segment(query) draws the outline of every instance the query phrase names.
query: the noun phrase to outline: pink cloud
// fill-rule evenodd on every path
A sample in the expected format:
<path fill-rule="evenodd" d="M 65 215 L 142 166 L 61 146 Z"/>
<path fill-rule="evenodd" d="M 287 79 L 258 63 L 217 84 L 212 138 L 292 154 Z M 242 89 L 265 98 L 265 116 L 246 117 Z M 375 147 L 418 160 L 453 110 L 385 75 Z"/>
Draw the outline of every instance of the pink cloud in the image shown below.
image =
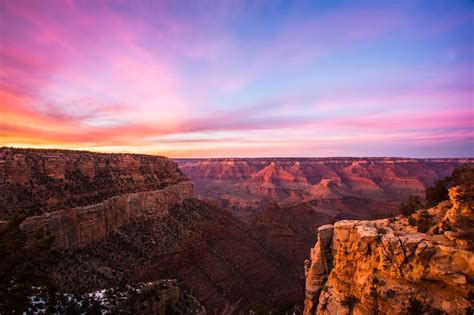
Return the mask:
<path fill-rule="evenodd" d="M 47 2 L 1 1 L 0 17 L 0 144 L 77 146 L 84 147 L 119 146 L 130 147 L 141 146 L 151 151 L 163 135 L 187 135 L 198 132 L 211 135 L 217 131 L 229 132 L 233 135 L 213 139 L 209 136 L 179 140 L 163 140 L 160 144 L 181 146 L 201 144 L 211 152 L 264 152 L 258 146 L 291 152 L 284 145 L 296 149 L 305 145 L 330 147 L 331 143 L 341 145 L 364 142 L 405 141 L 431 142 L 438 141 L 471 141 L 473 128 L 472 89 L 460 83 L 466 76 L 466 70 L 449 66 L 438 75 L 429 62 L 414 69 L 403 68 L 389 73 L 381 83 L 360 81 L 349 87 L 319 84 L 316 79 L 292 85 L 292 78 L 301 74 L 316 77 L 313 73 L 306 72 L 306 66 L 339 51 L 347 52 L 380 39 L 392 31 L 409 27 L 404 10 L 392 11 L 379 8 L 350 8 L 330 11 L 315 18 L 302 18 L 297 14 L 268 38 L 260 34 L 254 38 L 242 40 L 228 32 L 231 24 L 220 24 L 240 12 L 251 13 L 258 9 L 239 3 L 231 7 L 225 6 L 210 14 L 193 19 L 177 18 L 166 12 L 166 3 L 151 3 L 153 14 L 148 15 L 146 3 L 131 3 L 98 2 L 52 1 Z M 268 131 L 270 135 L 256 140 L 253 131 Z M 272 83 L 289 81 L 289 89 L 281 91 L 281 86 Z M 247 86 L 250 99 L 238 93 Z M 293 139 L 279 139 L 291 132 Z M 458 25 L 450 18 L 448 28 Z M 186 152 L 206 152 L 193 148 Z"/>

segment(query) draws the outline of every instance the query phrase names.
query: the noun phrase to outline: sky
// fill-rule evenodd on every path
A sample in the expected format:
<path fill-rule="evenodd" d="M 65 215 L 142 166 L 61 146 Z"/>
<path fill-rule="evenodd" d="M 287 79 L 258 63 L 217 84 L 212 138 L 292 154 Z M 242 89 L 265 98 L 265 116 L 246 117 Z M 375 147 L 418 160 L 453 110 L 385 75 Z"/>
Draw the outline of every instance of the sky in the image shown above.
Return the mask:
<path fill-rule="evenodd" d="M 183 157 L 347 156 L 460 157 L 474 157 L 474 2 L 470 1 L 269 1 L 192 1 L 0 0 L 0 146 L 81 149 L 104 152 L 131 152 Z"/>

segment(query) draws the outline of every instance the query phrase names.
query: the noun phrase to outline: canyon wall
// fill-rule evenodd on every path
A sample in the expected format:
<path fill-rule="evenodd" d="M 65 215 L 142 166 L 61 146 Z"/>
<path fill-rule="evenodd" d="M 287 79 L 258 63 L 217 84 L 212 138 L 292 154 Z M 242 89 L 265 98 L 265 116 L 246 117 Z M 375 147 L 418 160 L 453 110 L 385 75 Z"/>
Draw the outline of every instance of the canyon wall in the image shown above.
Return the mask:
<path fill-rule="evenodd" d="M 74 249 L 83 247 L 93 242 L 103 239 L 112 232 L 124 225 L 137 220 L 146 220 L 151 217 L 158 216 L 163 216 L 167 214 L 170 207 L 192 197 L 193 188 L 191 182 L 181 182 L 159 190 L 132 193 L 128 193 L 112 197 L 93 205 L 73 208 L 46 213 L 42 215 L 29 217 L 22 223 L 22 228 L 29 230 L 36 230 L 42 228 L 46 228 L 54 237 L 56 242 L 61 248 L 70 249 Z"/>
<path fill-rule="evenodd" d="M 474 273 L 473 237 L 474 233 L 473 185 L 466 187 L 455 187 L 450 190 L 450 200 L 428 210 L 420 210 L 409 218 L 401 217 L 372 221 L 347 220 L 319 227 L 317 244 L 311 251 L 309 260 L 305 262 L 306 285 L 304 314 L 423 314 L 427 312 L 431 314 L 468 314 L 473 311 Z M 426 233 L 421 233 L 408 222 L 423 220 L 429 224 Z"/>
<path fill-rule="evenodd" d="M 17 212 L 27 217 L 20 225 L 25 232 L 45 228 L 53 235 L 58 248 L 54 248 L 57 260 L 42 267 L 59 291 L 79 295 L 110 288 L 122 288 L 132 284 L 152 282 L 161 279 L 178 279 L 181 288 L 196 297 L 210 313 L 233 310 L 242 311 L 276 309 L 301 302 L 303 295 L 302 269 L 298 267 L 308 245 L 301 243 L 301 239 L 307 242 L 311 231 L 299 234 L 300 221 L 293 221 L 289 227 L 284 217 L 278 219 L 271 210 L 268 217 L 276 220 L 274 225 L 283 232 L 278 235 L 272 234 L 273 229 L 266 232 L 259 224 L 266 219 L 264 213 L 252 224 L 243 223 L 221 208 L 192 198 L 193 186 L 177 167 L 176 163 L 163 157 L 127 154 L 104 154 L 75 151 L 2 148 L 0 152 L 0 219 L 5 219 Z M 311 217 L 312 209 L 301 210 L 302 219 Z M 300 256 L 291 258 L 294 252 L 285 253 L 297 244 L 297 252 Z M 312 222 L 316 225 L 327 217 L 316 217 Z M 147 295 L 146 303 L 150 306 L 154 296 Z M 284 234 L 298 236 L 297 242 L 292 237 L 285 239 Z"/>
<path fill-rule="evenodd" d="M 178 279 L 181 284 L 185 288 L 203 304 L 208 312 L 220 314 L 224 309 L 233 309 L 246 312 L 253 310 L 267 311 L 288 305 L 300 304 L 303 298 L 304 285 L 301 269 L 296 270 L 273 244 L 262 239 L 255 229 L 232 216 L 229 212 L 195 199 L 189 199 L 171 208 L 166 216 L 158 216 L 148 220 L 141 220 L 125 225 L 109 235 L 103 241 L 93 243 L 62 258 L 59 264 L 50 271 L 63 291 L 77 293 L 117 286 L 124 283 L 146 282 L 166 278 Z"/>
<path fill-rule="evenodd" d="M 281 206 L 290 206 L 303 203 L 309 204 L 315 211 L 336 216 L 340 219 L 350 218 L 359 219 L 396 212 L 400 203 L 406 200 L 409 195 L 423 195 L 426 187 L 431 186 L 435 180 L 448 176 L 456 168 L 464 164 L 473 164 L 473 159 L 420 159 L 398 158 L 231 158 L 227 159 L 177 159 L 178 167 L 194 182 L 197 197 L 216 202 L 236 215 L 243 215 L 264 207 L 275 200 Z"/>
<path fill-rule="evenodd" d="M 1 148 L 0 154 L 0 218 L 4 219 L 13 213 L 17 212 L 27 216 L 21 227 L 30 230 L 45 228 L 51 232 L 60 247 L 70 249 L 80 248 L 103 238 L 123 225 L 152 216 L 164 216 L 169 208 L 193 196 L 193 186 L 179 170 L 174 162 L 164 157 L 124 154 L 103 154 L 87 152 L 52 150 L 34 150 L 10 148 Z"/>
<path fill-rule="evenodd" d="M 27 216 L 36 215 L 54 211 L 95 204 L 115 196 L 131 193 L 158 190 L 188 180 L 181 172 L 173 161 L 165 157 L 130 154 L 113 154 L 95 153 L 83 151 L 22 149 L 18 148 L 0 148 L 0 219 L 4 219 L 10 214 L 16 211 L 20 211 Z"/>

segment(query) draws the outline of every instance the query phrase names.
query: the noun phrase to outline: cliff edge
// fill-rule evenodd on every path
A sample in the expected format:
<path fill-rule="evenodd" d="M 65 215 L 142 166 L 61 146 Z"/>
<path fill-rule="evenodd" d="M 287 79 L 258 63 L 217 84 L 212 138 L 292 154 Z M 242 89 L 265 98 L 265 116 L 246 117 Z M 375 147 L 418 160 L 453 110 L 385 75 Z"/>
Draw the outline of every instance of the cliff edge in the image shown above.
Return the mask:
<path fill-rule="evenodd" d="M 34 230 L 45 228 L 52 233 L 59 247 L 67 249 L 81 248 L 105 237 L 125 224 L 147 217 L 165 215 L 170 207 L 182 202 L 193 195 L 193 186 L 186 176 L 181 173 L 176 163 L 166 157 L 130 154 L 109 154 L 80 151 L 23 149 L 17 148 L 0 148 L 0 219 L 5 219 L 13 213 L 20 213 L 27 218 L 21 226 L 27 230 Z"/>
<path fill-rule="evenodd" d="M 372 221 L 343 220 L 331 225 L 319 226 L 317 243 L 310 253 L 310 260 L 305 261 L 306 286 L 305 291 L 305 314 L 467 314 L 473 311 L 474 277 L 473 230 L 474 215 L 473 210 L 473 186 L 464 185 L 451 188 L 449 192 L 449 200 L 427 210 L 419 210 L 409 218 L 401 216 L 395 218 Z M 415 222 L 424 222 L 422 229 L 424 233 L 419 232 Z"/>

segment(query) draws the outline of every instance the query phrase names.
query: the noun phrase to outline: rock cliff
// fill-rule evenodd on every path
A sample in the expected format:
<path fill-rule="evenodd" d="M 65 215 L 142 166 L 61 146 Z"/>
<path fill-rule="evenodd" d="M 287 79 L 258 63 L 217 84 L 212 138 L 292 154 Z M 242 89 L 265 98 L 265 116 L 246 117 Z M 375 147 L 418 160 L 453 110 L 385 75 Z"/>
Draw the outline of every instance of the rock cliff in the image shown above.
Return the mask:
<path fill-rule="evenodd" d="M 44 227 L 54 236 L 56 261 L 46 262 L 40 271 L 51 277 L 51 281 L 59 291 L 78 296 L 113 288 L 121 288 L 138 283 L 154 282 L 160 279 L 177 279 L 184 290 L 191 293 L 210 313 L 237 310 L 267 310 L 300 302 L 303 297 L 302 273 L 295 259 L 289 260 L 285 250 L 294 244 L 281 238 L 267 237 L 261 234 L 257 226 L 243 223 L 221 208 L 192 198 L 193 186 L 177 167 L 175 162 L 163 157 L 127 154 L 104 154 L 76 151 L 1 148 L 0 153 L 0 219 L 8 218 L 13 212 L 19 212 L 26 216 L 17 229 L 31 236 Z M 163 303 L 154 300 L 154 295 L 147 294 L 145 313 L 163 313 L 162 306 L 173 306 L 175 298 Z M 0 265 L 1 271 L 8 275 L 9 263 Z M 176 298 L 176 290 L 168 291 Z M 12 248 L 14 259 L 18 251 Z M 290 231 L 279 222 L 285 232 Z"/>
<path fill-rule="evenodd" d="M 331 225 L 320 226 L 318 230 L 318 241 L 310 253 L 310 259 L 305 262 L 306 287 L 305 292 L 305 314 L 419 314 L 427 313 L 466 314 L 473 311 L 474 273 L 474 255 L 472 251 L 474 214 L 473 209 L 473 185 L 450 188 L 450 200 L 428 210 L 421 210 L 411 216 L 410 220 L 425 220 L 429 223 L 426 233 L 421 233 L 403 217 L 372 221 L 344 220 Z"/>
<path fill-rule="evenodd" d="M 19 212 L 27 216 L 22 226 L 28 230 L 35 230 L 39 228 L 45 228 L 51 232 L 60 247 L 71 249 L 83 247 L 106 236 L 121 226 L 144 217 L 165 215 L 170 207 L 193 195 L 193 186 L 179 170 L 174 162 L 165 157 L 125 154 L 105 154 L 77 151 L 51 150 L 35 150 L 11 148 L 0 148 L 0 218 L 4 219 L 14 212 Z"/>
<path fill-rule="evenodd" d="M 398 158 L 230 158 L 226 159 L 176 159 L 180 169 L 191 179 L 195 186 L 197 197 L 214 200 L 222 206 L 237 215 L 242 216 L 264 207 L 271 202 L 278 202 L 280 206 L 291 206 L 303 203 L 310 204 L 315 211 L 337 215 L 342 219 L 364 219 L 375 214 L 384 214 L 396 212 L 400 203 L 405 201 L 411 195 L 423 196 L 425 188 L 432 185 L 434 181 L 449 175 L 456 168 L 464 164 L 473 164 L 473 159 L 420 159 Z"/>
<path fill-rule="evenodd" d="M 41 214 L 67 208 L 83 206 L 98 203 L 112 197 L 129 193 L 158 190 L 188 180 L 181 172 L 173 161 L 165 157 L 131 154 L 108 154 L 83 151 L 26 149 L 2 147 L 0 151 L 0 203 L 2 210 L 0 218 L 4 218 L 13 212 L 19 210 L 28 216 Z"/>
<path fill-rule="evenodd" d="M 226 307 L 234 306 L 237 310 L 247 311 L 256 309 L 267 310 L 273 307 L 301 302 L 303 287 L 300 274 L 296 273 L 279 250 L 261 238 L 252 227 L 236 219 L 228 212 L 195 199 L 187 199 L 182 204 L 172 207 L 166 216 L 134 222 L 123 226 L 100 242 L 96 242 L 63 257 L 57 266 L 50 271 L 63 291 L 77 293 L 117 286 L 126 283 L 146 282 L 166 278 L 176 278 L 203 304 L 209 313 L 220 312 Z"/>
<path fill-rule="evenodd" d="M 149 217 L 166 215 L 170 207 L 192 197 L 192 184 L 188 182 L 181 182 L 159 190 L 131 193 L 126 193 L 122 195 L 112 197 L 93 205 L 72 208 L 46 213 L 42 215 L 29 217 L 21 224 L 24 229 L 33 231 L 41 228 L 45 228 L 51 232 L 59 246 L 66 249 L 74 249 L 83 247 L 96 241 L 104 239 L 105 237 L 122 226 L 131 222 L 139 220 L 145 220 Z"/>

